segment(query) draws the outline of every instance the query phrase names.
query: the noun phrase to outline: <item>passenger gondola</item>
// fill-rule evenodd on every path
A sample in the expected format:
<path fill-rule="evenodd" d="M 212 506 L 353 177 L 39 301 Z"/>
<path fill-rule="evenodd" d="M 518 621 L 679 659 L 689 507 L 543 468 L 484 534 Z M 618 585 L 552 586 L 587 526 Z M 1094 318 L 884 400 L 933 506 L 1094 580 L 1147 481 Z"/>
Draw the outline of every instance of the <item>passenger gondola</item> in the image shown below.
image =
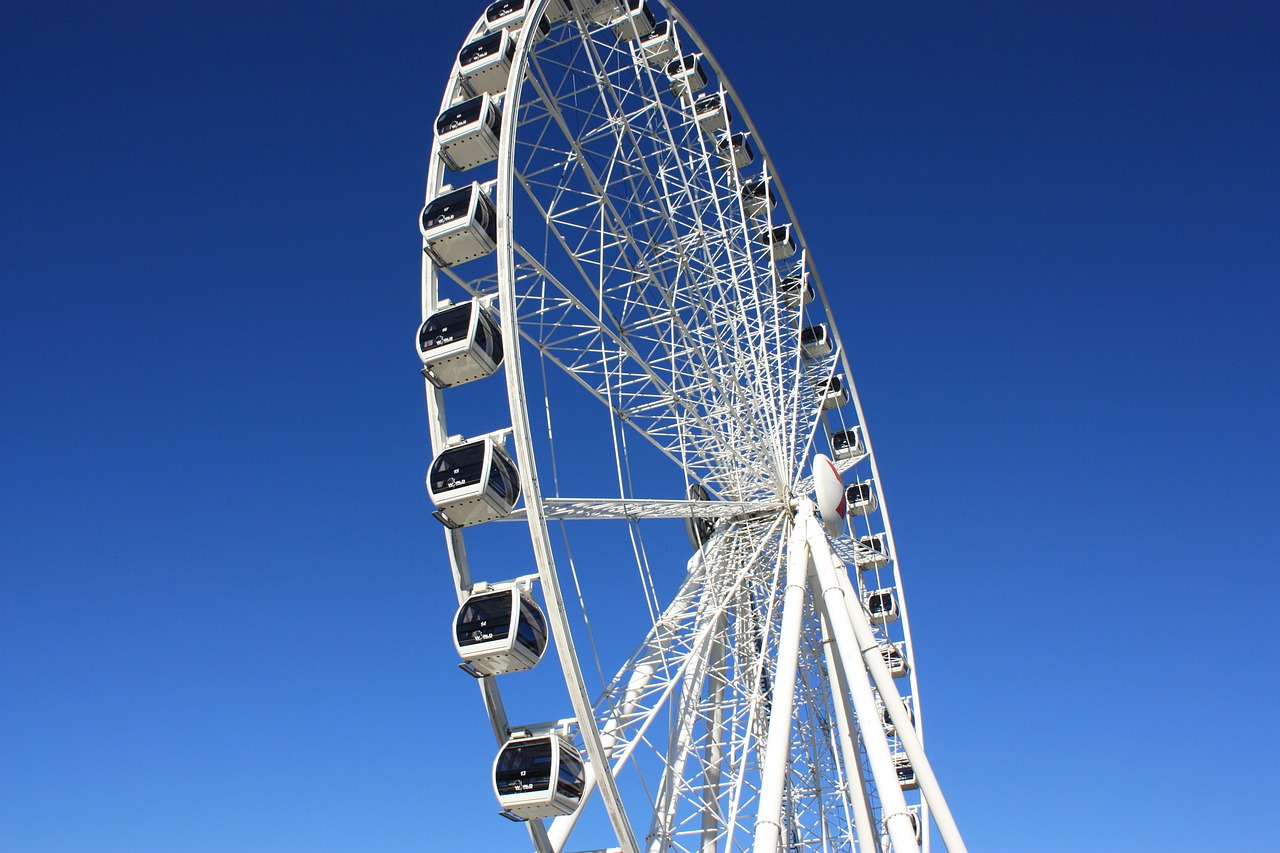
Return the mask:
<path fill-rule="evenodd" d="M 665 70 L 672 92 L 681 97 L 686 96 L 699 91 L 707 85 L 708 79 L 703 67 L 701 54 L 686 54 L 670 61 L 666 65 Z"/>
<path fill-rule="evenodd" d="M 912 823 L 916 839 L 918 845 L 923 843 L 923 835 L 919 816 L 915 810 L 916 807 L 909 807 L 908 813 Z M 887 851 L 892 849 L 890 840 L 887 832 L 882 832 L 881 837 L 881 849 Z"/>
<path fill-rule="evenodd" d="M 778 290 L 784 302 L 789 308 L 795 309 L 811 303 L 816 295 L 813 287 L 806 275 L 794 274 L 782 278 L 778 284 Z"/>
<path fill-rule="evenodd" d="M 804 327 L 801 331 L 800 338 L 801 347 L 805 357 L 811 359 L 824 357 L 832 353 L 832 345 L 829 333 L 825 324 Z"/>
<path fill-rule="evenodd" d="M 449 528 L 457 528 L 503 518 L 511 512 L 520 496 L 519 474 L 516 466 L 496 438 L 484 435 L 449 447 L 434 458 L 427 480 L 429 495 L 438 508 L 434 516 Z"/>
<path fill-rule="evenodd" d="M 788 258 L 795 254 L 797 247 L 789 224 L 783 224 L 760 232 L 757 236 L 757 241 L 769 247 L 775 261 Z"/>
<path fill-rule="evenodd" d="M 897 679 L 907 676 L 908 668 L 906 658 L 903 652 L 903 643 L 880 645 L 880 653 L 893 678 Z"/>
<path fill-rule="evenodd" d="M 846 501 L 850 515 L 865 516 L 875 512 L 878 508 L 878 498 L 871 480 L 850 484 L 846 490 Z"/>
<path fill-rule="evenodd" d="M 901 753 L 894 756 L 894 762 L 897 779 L 901 787 L 905 790 L 914 790 L 918 788 L 918 782 L 915 773 L 907 756 Z"/>
<path fill-rule="evenodd" d="M 497 0 L 486 9 L 485 16 L 486 27 L 491 32 L 502 29 L 514 36 L 525 25 L 529 4 L 526 0 Z M 537 28 L 533 35 L 535 41 L 550 32 L 549 14 L 538 18 Z M 563 18 L 563 6 L 556 0 L 548 5 L 548 11 L 557 6 Z"/>
<path fill-rule="evenodd" d="M 745 168 L 755 161 L 755 153 L 750 141 L 750 134 L 743 132 L 737 132 L 722 138 L 717 145 L 717 149 L 722 159 L 733 164 L 738 169 Z M 791 253 L 795 253 L 793 248 Z"/>
<path fill-rule="evenodd" d="M 455 305 L 445 299 L 418 329 L 417 349 L 424 366 L 421 373 L 434 385 L 444 388 L 453 387 L 492 375 L 502 363 L 504 356 L 503 341 L 498 323 L 488 308 L 475 299 Z"/>
<path fill-rule="evenodd" d="M 891 560 L 886 534 L 876 534 L 860 538 L 859 543 L 862 547 L 855 560 L 858 568 L 865 571 L 886 567 Z"/>
<path fill-rule="evenodd" d="M 420 226 L 425 242 L 425 249 L 440 267 L 450 267 L 494 252 L 496 241 L 496 213 L 493 203 L 478 182 L 472 184 L 445 193 L 427 204 L 422 211 Z"/>
<path fill-rule="evenodd" d="M 494 763 L 494 787 L 505 814 L 519 820 L 536 819 L 571 814 L 581 802 L 585 784 L 585 768 L 579 752 L 567 738 L 558 734 L 541 735 L 513 735 L 502 747 Z"/>
<path fill-rule="evenodd" d="M 883 625 L 899 620 L 899 612 L 896 599 L 891 588 L 871 590 L 864 597 L 864 604 L 871 621 L 876 624 Z"/>
<path fill-rule="evenodd" d="M 531 596 L 516 587 L 472 594 L 460 607 L 454 619 L 454 641 L 465 670 L 476 676 L 489 676 L 530 669 L 538 663 L 547 646 L 547 628 L 543 612 Z"/>
<path fill-rule="evenodd" d="M 881 705 L 880 709 L 882 721 L 884 725 L 886 733 L 892 735 L 896 732 L 896 727 L 894 723 L 887 707 Z M 910 723 L 914 726 L 915 721 L 913 708 L 909 697 L 902 699 L 902 704 L 907 713 Z"/>
<path fill-rule="evenodd" d="M 621 5 L 617 0 L 571 0 L 574 6 L 583 16 L 588 21 L 595 24 L 609 24 L 622 12 Z"/>
<path fill-rule="evenodd" d="M 865 455 L 865 450 L 860 433 L 860 428 L 856 427 L 849 429 L 832 432 L 830 439 L 833 455 L 836 460 L 844 460 L 860 458 Z"/>
<path fill-rule="evenodd" d="M 646 0 L 627 0 L 627 10 L 620 19 L 614 22 L 612 29 L 614 37 L 620 41 L 629 41 L 639 38 L 644 38 L 653 32 L 656 26 L 656 20 L 653 12 Z"/>
<path fill-rule="evenodd" d="M 771 184 L 763 175 L 758 175 L 744 181 L 740 192 L 746 214 L 751 217 L 761 217 L 776 207 L 777 201 L 772 189 Z"/>
<path fill-rule="evenodd" d="M 655 67 L 664 67 L 678 52 L 678 44 L 674 29 L 669 20 L 663 20 L 656 23 L 652 31 L 640 39 L 640 51 L 642 59 L 649 65 Z"/>
<path fill-rule="evenodd" d="M 506 30 L 499 30 L 468 42 L 458 55 L 459 75 L 473 94 L 495 94 L 505 91 L 514 54 L 515 41 Z"/>
<path fill-rule="evenodd" d="M 846 405 L 849 400 L 849 396 L 841 376 L 837 375 L 829 378 L 822 390 L 822 409 L 829 410 Z"/>
<path fill-rule="evenodd" d="M 695 118 L 703 132 L 710 135 L 726 130 L 732 118 L 725 102 L 723 92 L 711 92 L 700 97 L 694 102 L 693 109 Z"/>
<path fill-rule="evenodd" d="M 443 159 L 451 171 L 463 171 L 497 159 L 501 120 L 501 113 L 494 98 L 485 92 L 478 96 L 451 106 L 440 114 L 436 123 L 436 133 Z"/>
<path fill-rule="evenodd" d="M 686 532 L 690 542 L 695 550 L 700 549 L 708 540 L 714 531 L 716 519 L 692 516 L 685 519 Z M 687 494 L 689 501 L 710 501 L 710 496 L 706 489 L 699 483 L 693 483 L 688 487 Z"/>

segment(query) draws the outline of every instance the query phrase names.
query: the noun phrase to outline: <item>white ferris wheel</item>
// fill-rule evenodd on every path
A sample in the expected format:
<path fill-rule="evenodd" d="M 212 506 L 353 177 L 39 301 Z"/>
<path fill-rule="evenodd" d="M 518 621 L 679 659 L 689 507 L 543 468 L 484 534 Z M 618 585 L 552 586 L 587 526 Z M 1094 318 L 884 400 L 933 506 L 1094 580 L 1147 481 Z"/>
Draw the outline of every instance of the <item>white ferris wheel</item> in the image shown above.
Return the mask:
<path fill-rule="evenodd" d="M 755 127 L 705 43 L 673 4 L 659 0 L 501 0 L 489 6 L 462 42 L 437 118 L 423 215 L 422 322 L 416 339 L 425 379 L 433 458 L 426 485 L 444 528 L 459 604 L 452 635 L 464 669 L 476 678 L 494 733 L 493 792 L 459 791 L 459 798 L 496 796 L 495 811 L 525 825 L 537 853 L 572 851 L 927 851 L 934 824 L 951 853 L 965 849 L 922 747 L 921 711 L 903 580 L 876 465 L 841 337 L 803 234 Z"/>

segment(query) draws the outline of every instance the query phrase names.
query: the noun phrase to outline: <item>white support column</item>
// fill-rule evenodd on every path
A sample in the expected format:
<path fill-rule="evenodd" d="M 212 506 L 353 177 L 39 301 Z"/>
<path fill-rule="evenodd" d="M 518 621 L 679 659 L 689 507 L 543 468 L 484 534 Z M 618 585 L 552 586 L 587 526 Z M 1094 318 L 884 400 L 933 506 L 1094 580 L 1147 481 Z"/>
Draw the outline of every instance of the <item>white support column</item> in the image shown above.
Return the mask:
<path fill-rule="evenodd" d="M 856 717 L 881 802 L 885 826 L 895 853 L 920 853 L 905 798 L 900 787 L 886 735 L 878 714 L 874 695 L 868 681 L 866 668 L 852 626 L 844 590 L 838 581 L 825 533 L 813 517 L 812 502 L 803 498 L 797 520 L 798 527 L 803 522 L 813 554 L 812 562 L 822 593 L 819 601 L 832 629 L 844 668 Z"/>
<path fill-rule="evenodd" d="M 803 619 L 805 584 L 810 554 L 804 526 L 800 524 L 803 511 L 788 541 L 787 571 L 769 722 L 761 779 L 761 786 L 755 831 L 754 853 L 777 853 L 781 824 L 782 799 L 790 763 L 790 738 L 799 648 Z M 808 518 L 812 520 L 811 508 Z"/>
<path fill-rule="evenodd" d="M 705 773 L 706 787 L 703 797 L 701 852 L 706 853 L 716 853 L 717 839 L 722 823 L 719 811 L 719 800 L 721 785 L 721 764 L 724 758 L 723 741 L 723 697 L 725 687 L 723 669 L 725 654 L 725 618 L 723 614 L 715 622 L 708 658 L 708 702 L 711 708 L 705 760 Z"/>
<path fill-rule="evenodd" d="M 849 797 L 853 802 L 857 844 L 860 853 L 880 853 L 880 840 L 871 813 L 869 801 L 857 746 L 853 712 L 842 662 L 831 633 L 828 616 L 825 611 L 820 611 L 822 639 L 837 725 L 837 733 L 843 758 L 845 782 Z M 815 600 L 822 596 L 816 573 L 811 572 L 810 579 L 812 594 Z"/>
<path fill-rule="evenodd" d="M 897 736 L 912 767 L 921 791 L 949 853 L 967 853 L 967 850 L 917 733 L 871 629 L 869 619 L 852 589 L 852 583 L 842 565 L 838 571 L 834 567 L 840 562 L 827 547 L 827 552 L 833 564 L 833 570 L 844 591 L 850 622 L 865 663 L 883 703 L 897 732 Z"/>

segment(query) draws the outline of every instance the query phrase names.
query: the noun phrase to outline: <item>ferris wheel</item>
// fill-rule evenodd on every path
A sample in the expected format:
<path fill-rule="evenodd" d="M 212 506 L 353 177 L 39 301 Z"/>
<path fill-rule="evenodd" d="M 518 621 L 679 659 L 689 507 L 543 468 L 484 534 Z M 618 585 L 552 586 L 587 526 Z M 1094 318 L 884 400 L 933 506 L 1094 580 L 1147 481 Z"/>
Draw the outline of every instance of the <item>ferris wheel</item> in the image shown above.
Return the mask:
<path fill-rule="evenodd" d="M 422 323 L 418 331 L 433 454 L 426 485 L 443 527 L 459 605 L 452 632 L 461 667 L 476 679 L 496 743 L 476 758 L 493 762 L 493 791 L 458 792 L 459 798 L 495 797 L 494 811 L 525 826 L 538 851 L 928 851 L 933 824 L 952 853 L 964 847 L 923 749 L 921 710 L 903 581 L 879 477 L 841 336 L 806 242 L 756 128 L 704 42 L 674 5 L 654 0 L 502 0 L 490 5 L 462 41 L 436 121 L 423 211 Z"/>

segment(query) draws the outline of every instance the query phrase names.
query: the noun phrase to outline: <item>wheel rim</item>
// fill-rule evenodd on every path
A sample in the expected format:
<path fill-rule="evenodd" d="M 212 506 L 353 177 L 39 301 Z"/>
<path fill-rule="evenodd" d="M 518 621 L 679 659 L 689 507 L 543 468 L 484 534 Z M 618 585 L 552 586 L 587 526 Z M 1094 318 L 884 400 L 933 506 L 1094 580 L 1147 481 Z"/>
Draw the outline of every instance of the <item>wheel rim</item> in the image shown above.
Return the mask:
<path fill-rule="evenodd" d="M 508 354 L 505 372 L 512 438 L 526 500 L 512 518 L 525 518 L 583 751 L 593 767 L 626 764 L 624 773 L 597 773 L 612 828 L 624 849 L 742 849 L 751 845 L 761 740 L 769 711 L 786 538 L 796 497 L 810 490 L 806 461 L 815 449 L 832 454 L 828 432 L 858 429 L 867 453 L 839 463 L 869 485 L 879 506 L 834 544 L 849 566 L 868 552 L 853 540 L 875 532 L 892 538 L 858 402 L 823 413 L 824 383 L 841 374 L 852 393 L 847 357 L 798 224 L 753 126 L 709 50 L 676 9 L 665 7 L 685 51 L 701 54 L 711 89 L 720 87 L 736 130 L 748 130 L 757 165 L 740 170 L 726 163 L 692 111 L 697 94 L 672 94 L 664 72 L 637 59 L 637 45 L 571 16 L 535 42 L 522 28 L 506 95 L 495 191 L 498 215 L 496 259 L 443 270 L 424 261 L 424 315 L 434 309 L 443 288 L 475 296 L 497 296 Z M 809 610 L 803 633 L 785 818 L 794 843 L 851 847 L 859 766 L 848 779 L 830 731 L 832 701 L 818 616 Z M 589 620 L 591 570 L 578 567 L 621 542 L 635 563 L 648 613 L 644 640 L 620 666 L 599 665 L 601 683 L 592 690 L 582 661 L 618 652 Z M 671 549 L 652 545 L 648 528 L 691 516 L 716 519 L 719 529 L 685 571 L 654 568 L 650 552 L 671 563 Z M 886 642 L 902 642 L 912 697 L 918 695 L 897 561 L 870 572 L 852 572 L 861 590 L 886 589 L 894 593 L 903 618 L 880 629 Z M 781 200 L 777 210 L 754 217 L 741 200 L 741 183 L 759 170 Z M 472 584 L 465 544 L 478 530 L 449 532 L 451 561 L 461 600 Z M 571 413 L 589 399 L 610 425 L 588 443 Z M 484 680 L 485 705 L 500 741 L 508 726 L 496 678 Z M 444 401 L 454 393 L 427 389 L 435 448 L 445 442 Z M 806 358 L 800 330 L 822 325 L 830 335 L 831 353 Z M 779 285 L 787 273 L 813 283 L 814 303 L 794 305 Z M 796 252 L 787 260 L 755 236 L 787 226 Z M 432 162 L 427 197 L 438 194 L 445 178 L 438 155 Z M 695 482 L 714 493 L 709 503 L 680 500 Z M 596 543 L 604 526 L 626 528 L 609 546 Z M 535 847 L 551 849 L 543 827 L 530 822 Z M 538 1 L 528 11 L 535 18 L 549 4 Z"/>

